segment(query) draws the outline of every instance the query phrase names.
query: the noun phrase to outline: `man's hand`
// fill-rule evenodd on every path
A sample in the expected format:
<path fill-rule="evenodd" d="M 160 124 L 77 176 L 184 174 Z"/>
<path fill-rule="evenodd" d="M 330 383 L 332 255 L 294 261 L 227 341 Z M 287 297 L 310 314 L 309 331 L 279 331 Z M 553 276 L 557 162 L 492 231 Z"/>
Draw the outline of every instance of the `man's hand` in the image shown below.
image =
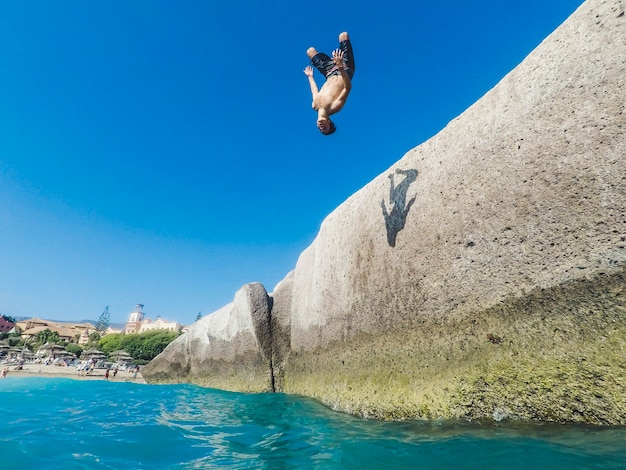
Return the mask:
<path fill-rule="evenodd" d="M 341 49 L 337 49 L 332 52 L 332 57 L 335 64 L 339 69 L 343 69 L 344 67 L 344 63 L 343 61 L 344 57 L 344 53 Z"/>
<path fill-rule="evenodd" d="M 313 68 L 311 66 L 307 66 L 304 70 L 304 74 L 308 77 L 313 77 Z"/>

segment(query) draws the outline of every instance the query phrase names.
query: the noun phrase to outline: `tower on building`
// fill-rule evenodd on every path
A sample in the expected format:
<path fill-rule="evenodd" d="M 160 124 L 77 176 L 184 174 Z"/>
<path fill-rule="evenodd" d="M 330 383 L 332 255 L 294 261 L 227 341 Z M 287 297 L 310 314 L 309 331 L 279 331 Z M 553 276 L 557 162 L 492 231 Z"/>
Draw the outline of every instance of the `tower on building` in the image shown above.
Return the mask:
<path fill-rule="evenodd" d="M 143 321 L 144 317 L 143 308 L 144 304 L 137 304 L 135 305 L 135 309 L 134 311 L 130 313 L 129 322 L 139 322 Z"/>
<path fill-rule="evenodd" d="M 136 304 L 134 311 L 130 313 L 129 319 L 126 325 L 125 329 L 125 333 L 128 334 L 138 333 L 141 329 L 141 325 L 144 319 L 143 304 Z"/>

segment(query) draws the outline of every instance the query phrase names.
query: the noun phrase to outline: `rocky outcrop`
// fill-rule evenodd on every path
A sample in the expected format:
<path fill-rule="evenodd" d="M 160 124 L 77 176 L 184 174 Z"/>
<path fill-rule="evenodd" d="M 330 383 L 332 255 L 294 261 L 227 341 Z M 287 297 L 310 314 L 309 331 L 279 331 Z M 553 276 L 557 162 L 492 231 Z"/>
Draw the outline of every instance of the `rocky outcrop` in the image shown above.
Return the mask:
<path fill-rule="evenodd" d="M 237 390 L 279 390 L 313 397 L 338 410 L 380 419 L 431 418 L 511 418 L 626 425 L 626 220 L 626 21 L 624 0 L 588 0 L 498 85 L 433 138 L 413 150 L 326 217 L 314 242 L 302 253 L 295 268 L 275 290 L 266 305 L 248 300 L 247 308 L 229 306 L 201 320 L 145 369 L 146 380 L 187 380 Z M 230 331 L 215 347 L 217 332 Z M 229 351 L 227 367 L 215 367 L 224 360 L 224 351 Z"/>
<path fill-rule="evenodd" d="M 236 293 L 234 302 L 194 323 L 187 334 L 180 336 L 142 370 L 142 375 L 147 374 L 152 382 L 191 382 L 201 385 L 229 390 L 252 391 L 273 391 L 270 314 L 271 310 L 271 301 L 264 287 L 259 283 L 252 283 L 244 286 Z"/>

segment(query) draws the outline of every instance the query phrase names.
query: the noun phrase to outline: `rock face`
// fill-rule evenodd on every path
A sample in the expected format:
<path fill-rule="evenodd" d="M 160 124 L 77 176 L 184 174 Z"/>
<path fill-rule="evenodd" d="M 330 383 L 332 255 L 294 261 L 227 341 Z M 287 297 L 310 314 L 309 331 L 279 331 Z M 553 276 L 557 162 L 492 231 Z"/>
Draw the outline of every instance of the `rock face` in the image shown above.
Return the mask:
<path fill-rule="evenodd" d="M 625 0 L 588 0 L 498 85 L 433 138 L 413 150 L 329 215 L 312 245 L 302 253 L 295 268 L 268 298 L 260 284 L 246 285 L 231 304 L 194 324 L 188 334 L 175 341 L 142 372 L 147 381 L 188 381 L 231 390 L 277 390 L 314 397 L 338 410 L 381 419 L 432 418 L 510 418 L 626 425 L 626 51 Z"/>
<path fill-rule="evenodd" d="M 246 284 L 236 293 L 234 302 L 194 323 L 190 331 L 173 342 L 141 372 L 149 374 L 151 382 L 183 382 L 190 381 L 202 385 L 231 390 L 252 391 L 274 391 L 272 383 L 270 323 L 271 301 L 262 285 L 258 283 Z"/>

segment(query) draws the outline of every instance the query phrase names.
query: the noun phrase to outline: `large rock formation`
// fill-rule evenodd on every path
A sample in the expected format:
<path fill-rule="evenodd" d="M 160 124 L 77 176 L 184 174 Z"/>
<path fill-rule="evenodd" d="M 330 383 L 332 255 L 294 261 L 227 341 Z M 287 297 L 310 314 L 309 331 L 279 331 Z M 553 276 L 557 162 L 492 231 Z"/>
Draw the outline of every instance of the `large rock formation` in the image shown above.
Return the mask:
<path fill-rule="evenodd" d="M 270 323 L 271 301 L 262 285 L 258 283 L 244 285 L 236 294 L 234 302 L 194 323 L 189 332 L 168 345 L 165 351 L 149 364 L 141 373 L 149 375 L 151 381 L 172 382 L 188 381 L 191 376 L 194 383 L 220 388 L 245 391 L 274 390 L 272 383 Z"/>
<path fill-rule="evenodd" d="M 185 380 L 232 390 L 278 390 L 316 398 L 338 410 L 381 419 L 487 417 L 626 425 L 626 86 L 626 5 L 624 0 L 588 0 L 498 85 L 433 138 L 413 150 L 329 215 L 312 245 L 301 254 L 296 267 L 266 300 L 260 301 L 260 285 L 243 286 L 244 292 L 258 292 L 223 308 L 193 325 L 189 333 L 175 341 L 143 371 L 147 381 Z"/>

